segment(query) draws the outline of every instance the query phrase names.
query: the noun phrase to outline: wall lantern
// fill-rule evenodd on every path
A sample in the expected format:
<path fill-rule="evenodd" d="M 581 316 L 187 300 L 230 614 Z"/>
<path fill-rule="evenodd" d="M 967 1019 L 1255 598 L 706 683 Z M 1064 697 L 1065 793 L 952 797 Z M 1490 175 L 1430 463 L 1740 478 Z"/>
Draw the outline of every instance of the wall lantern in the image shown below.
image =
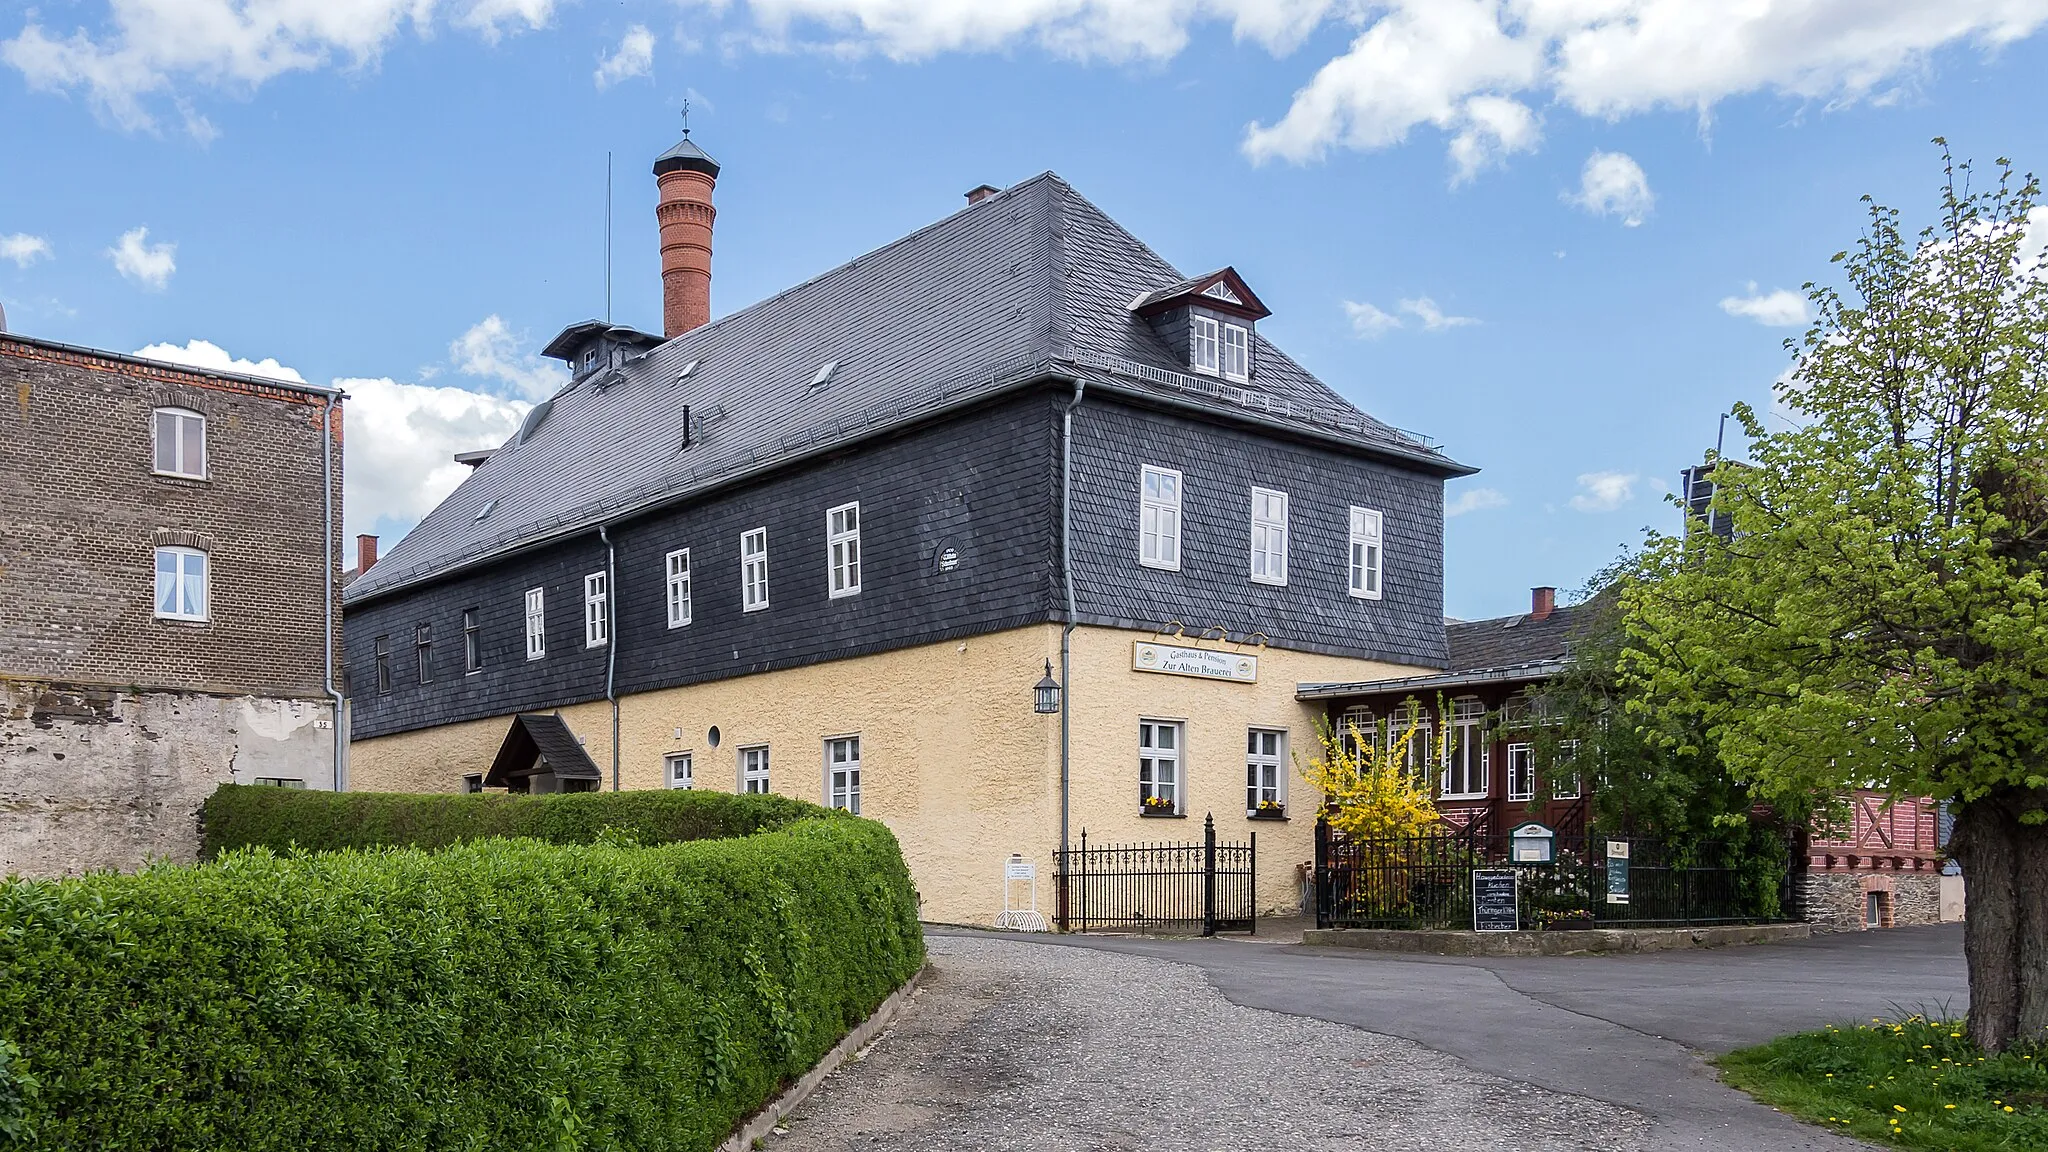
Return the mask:
<path fill-rule="evenodd" d="M 1035 712 L 1042 714 L 1052 714 L 1060 711 L 1061 684 L 1053 678 L 1049 657 L 1046 661 L 1045 674 L 1034 686 L 1035 700 L 1034 704 Z"/>

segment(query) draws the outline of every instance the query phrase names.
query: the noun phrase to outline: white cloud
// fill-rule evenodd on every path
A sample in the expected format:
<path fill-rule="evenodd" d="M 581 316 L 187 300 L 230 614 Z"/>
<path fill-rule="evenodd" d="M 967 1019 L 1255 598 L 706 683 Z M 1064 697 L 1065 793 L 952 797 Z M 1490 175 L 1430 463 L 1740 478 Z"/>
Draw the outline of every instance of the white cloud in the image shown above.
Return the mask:
<path fill-rule="evenodd" d="M 1760 91 L 1838 106 L 1885 95 L 1887 88 L 1924 70 L 1933 50 L 1964 42 L 1988 51 L 2033 34 L 2048 20 L 2048 0 L 1948 0 L 1940 5 L 1901 0 L 1388 0 L 1341 10 L 1365 25 L 1346 52 L 1320 69 L 1277 122 L 1249 127 L 1243 149 L 1253 159 L 1311 160 L 1333 146 L 1372 149 L 1400 143 L 1415 126 L 1431 125 L 1449 135 L 1454 166 L 1464 172 L 1474 124 L 1484 122 L 1476 100 L 1506 99 L 1559 104 L 1586 116 L 1615 119 L 1662 108 L 1706 114 L 1722 99 Z"/>
<path fill-rule="evenodd" d="M 1402 322 L 1399 317 L 1384 311 L 1371 303 L 1343 300 L 1342 305 L 1352 326 L 1354 334 L 1364 339 L 1376 339 L 1390 331 L 1402 327 Z"/>
<path fill-rule="evenodd" d="M 456 452 L 498 447 L 512 437 L 531 404 L 455 387 L 432 387 L 387 379 L 340 378 L 333 382 L 349 394 L 344 406 L 346 426 L 345 510 L 350 532 L 373 531 L 380 520 L 395 521 L 407 530 L 449 494 L 471 470 L 452 459 Z"/>
<path fill-rule="evenodd" d="M 1477 511 L 1489 510 L 1506 506 L 1509 502 L 1505 494 L 1491 488 L 1482 487 L 1464 490 L 1454 499 L 1446 503 L 1445 516 L 1454 517 Z"/>
<path fill-rule="evenodd" d="M 221 347 L 209 341 L 194 339 L 181 346 L 168 343 L 153 344 L 137 350 L 135 355 L 172 363 L 216 371 L 227 371 L 300 383 L 307 382 L 297 371 L 281 364 L 273 358 L 253 361 L 234 357 Z"/>
<path fill-rule="evenodd" d="M 368 67 L 409 26 L 421 36 L 429 34 L 437 9 L 453 23 L 493 40 L 506 31 L 542 27 L 552 18 L 553 0 L 110 0 L 110 18 L 96 30 L 50 31 L 31 9 L 28 21 L 12 40 L 0 41 L 0 61 L 19 71 L 31 89 L 85 93 L 99 114 L 127 129 L 154 129 L 163 102 L 177 110 L 187 130 L 204 139 L 214 131 L 209 121 L 182 105 L 179 93 L 189 85 L 246 93 L 283 74 L 324 68 L 339 59 L 348 67 Z"/>
<path fill-rule="evenodd" d="M 594 76 L 598 89 L 605 89 L 628 78 L 651 75 L 654 55 L 655 38 L 645 26 L 635 25 L 628 29 L 615 52 L 601 57 Z"/>
<path fill-rule="evenodd" d="M 565 368 L 522 349 L 523 342 L 497 314 L 491 314 L 450 343 L 450 358 L 457 370 L 467 375 L 498 380 L 532 400 L 549 396 L 569 379 Z"/>
<path fill-rule="evenodd" d="M 1540 130 L 1535 115 L 1526 105 L 1514 100 L 1492 96 L 1479 96 L 1464 102 L 1465 122 L 1448 146 L 1453 166 L 1452 186 L 1468 182 L 1484 169 L 1503 164 L 1509 154 L 1534 151 L 1540 140 Z"/>
<path fill-rule="evenodd" d="M 921 59 L 945 52 L 998 50 L 1019 42 L 1034 44 L 1063 57 L 1088 60 L 1163 59 L 1182 50 L 1195 23 L 1226 20 L 1239 40 L 1253 40 L 1279 53 L 1292 49 L 1329 15 L 1350 10 L 1349 0 L 752 0 L 735 5 L 728 0 L 685 0 L 716 15 L 734 8 L 752 13 L 755 34 L 728 38 L 729 43 L 761 50 L 822 49 L 843 55 L 878 54 L 901 60 Z"/>
<path fill-rule="evenodd" d="M 454 453 L 499 446 L 512 437 L 531 405 L 457 387 L 431 387 L 380 378 L 344 378 L 331 382 L 346 392 L 343 507 L 346 534 L 376 531 L 380 520 L 406 531 L 457 486 L 470 469 L 453 461 Z M 137 350 L 138 355 L 169 362 L 304 383 L 303 375 L 271 358 L 255 361 L 239 358 L 209 341 L 192 340 L 181 346 L 162 342 Z"/>
<path fill-rule="evenodd" d="M 1768 293 L 1760 294 L 1756 283 L 1752 281 L 1748 286 L 1748 296 L 1729 296 L 1720 301 L 1721 310 L 1732 316 L 1746 317 L 1766 326 L 1777 327 L 1791 327 L 1807 324 L 1810 319 L 1806 296 L 1787 289 L 1780 288 Z"/>
<path fill-rule="evenodd" d="M 1399 300 L 1396 313 L 1386 312 L 1370 302 L 1342 301 L 1342 305 L 1351 323 L 1354 335 L 1367 339 L 1376 339 L 1395 329 L 1405 328 L 1409 322 L 1402 317 L 1410 318 L 1425 332 L 1436 332 L 1480 323 L 1476 318 L 1447 314 L 1428 296 Z"/>
<path fill-rule="evenodd" d="M 1446 315 L 1431 298 L 1425 296 L 1417 298 L 1400 300 L 1398 307 L 1401 311 L 1416 318 L 1424 331 L 1438 331 L 1480 323 L 1476 318 L 1464 316 Z"/>
<path fill-rule="evenodd" d="M 50 258 L 51 246 L 45 238 L 21 233 L 0 235 L 0 259 L 12 260 L 19 268 L 24 269 L 39 259 Z"/>
<path fill-rule="evenodd" d="M 1641 480 L 1639 474 L 1603 471 L 1579 475 L 1577 479 L 1581 491 L 1570 498 L 1569 505 L 1575 510 L 1588 513 L 1612 512 L 1633 498 L 1635 485 Z"/>
<path fill-rule="evenodd" d="M 1595 149 L 1582 168 L 1580 190 L 1566 198 L 1595 215 L 1618 215 L 1625 226 L 1635 227 L 1641 224 L 1653 206 L 1654 198 L 1643 170 L 1633 158 L 1624 153 L 1603 152 Z"/>
<path fill-rule="evenodd" d="M 147 227 L 137 227 L 123 234 L 115 246 L 105 250 L 121 275 L 152 290 L 162 290 L 175 270 L 175 243 L 147 244 Z"/>

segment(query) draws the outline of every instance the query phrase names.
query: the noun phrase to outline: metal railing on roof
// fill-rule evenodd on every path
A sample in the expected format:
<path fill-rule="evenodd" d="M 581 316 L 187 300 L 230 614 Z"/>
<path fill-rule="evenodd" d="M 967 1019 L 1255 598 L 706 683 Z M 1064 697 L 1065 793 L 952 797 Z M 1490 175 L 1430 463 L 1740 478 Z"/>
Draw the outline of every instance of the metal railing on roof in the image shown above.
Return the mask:
<path fill-rule="evenodd" d="M 1075 357 L 1076 363 L 1123 375 L 1134 377 L 1181 391 L 1221 400 L 1239 407 L 1300 420 L 1354 434 L 1379 439 L 1390 437 L 1432 453 L 1441 453 L 1441 443 L 1426 435 L 1365 419 L 1352 419 L 1314 408 L 1275 394 L 1210 378 L 1183 373 L 1115 356 L 1092 355 Z"/>

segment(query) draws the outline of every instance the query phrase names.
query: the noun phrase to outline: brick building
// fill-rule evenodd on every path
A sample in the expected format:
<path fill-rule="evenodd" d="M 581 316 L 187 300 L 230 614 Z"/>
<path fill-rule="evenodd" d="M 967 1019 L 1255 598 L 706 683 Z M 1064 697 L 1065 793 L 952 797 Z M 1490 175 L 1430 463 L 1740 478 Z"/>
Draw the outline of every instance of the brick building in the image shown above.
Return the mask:
<path fill-rule="evenodd" d="M 332 789 L 340 760 L 333 688 L 339 628 L 336 565 L 341 487 L 341 394 L 329 389 L 178 366 L 0 332 L 0 726 L 0 872 L 46 874 L 137 865 L 152 857 L 190 858 L 196 807 L 222 781 Z"/>
<path fill-rule="evenodd" d="M 858 811 L 894 829 L 933 919 L 986 922 L 1003 908 L 1005 865 L 1013 853 L 1044 866 L 1063 841 L 1198 840 L 1207 813 L 1227 840 L 1258 835 L 1264 906 L 1298 902 L 1291 862 L 1309 851 L 1313 811 L 1289 813 L 1294 749 L 1312 750 L 1318 708 L 1294 699 L 1295 683 L 1440 669 L 1444 482 L 1472 470 L 1355 408 L 1259 333 L 1266 306 L 1232 267 L 1188 278 L 1052 173 L 971 194 L 960 211 L 758 304 L 714 320 L 708 304 L 716 163 L 687 139 L 655 161 L 665 292 L 664 336 L 591 321 L 569 325 L 547 348 L 573 375 L 444 502 L 346 589 L 352 778 L 362 788 L 429 790 L 689 787 L 781 792 Z M 1034 686 L 1050 678 L 1064 691 L 1054 714 L 1034 711 Z M 597 769 L 544 749 L 564 729 Z"/>

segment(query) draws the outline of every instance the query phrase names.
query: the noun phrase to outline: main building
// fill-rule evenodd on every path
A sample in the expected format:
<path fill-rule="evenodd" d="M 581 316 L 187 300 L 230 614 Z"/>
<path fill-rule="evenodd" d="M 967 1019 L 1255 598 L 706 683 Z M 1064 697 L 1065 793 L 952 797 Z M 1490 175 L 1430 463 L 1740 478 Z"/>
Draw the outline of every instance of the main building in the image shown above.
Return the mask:
<path fill-rule="evenodd" d="M 1318 703 L 1296 700 L 1296 683 L 1376 680 L 1443 668 L 1443 483 L 1470 472 L 1428 442 L 1361 413 L 1258 333 L 1268 310 L 1233 268 L 1186 277 L 1050 172 L 1004 190 L 982 187 L 953 215 L 754 306 L 708 321 L 715 161 L 687 139 L 657 160 L 665 295 L 664 336 L 593 322 L 570 325 L 547 349 L 570 364 L 573 378 L 344 595 L 354 788 L 409 790 L 691 787 L 782 792 L 856 810 L 896 831 L 933 920 L 985 921 L 1004 905 L 1004 862 L 1014 854 L 1039 863 L 1085 828 L 1092 842 L 1194 840 L 1207 813 L 1227 840 L 1259 831 L 1261 903 L 1292 906 L 1315 810 L 1293 758 L 1313 754 Z M 1034 710 L 1035 686 L 1061 689 L 1057 715 Z"/>

